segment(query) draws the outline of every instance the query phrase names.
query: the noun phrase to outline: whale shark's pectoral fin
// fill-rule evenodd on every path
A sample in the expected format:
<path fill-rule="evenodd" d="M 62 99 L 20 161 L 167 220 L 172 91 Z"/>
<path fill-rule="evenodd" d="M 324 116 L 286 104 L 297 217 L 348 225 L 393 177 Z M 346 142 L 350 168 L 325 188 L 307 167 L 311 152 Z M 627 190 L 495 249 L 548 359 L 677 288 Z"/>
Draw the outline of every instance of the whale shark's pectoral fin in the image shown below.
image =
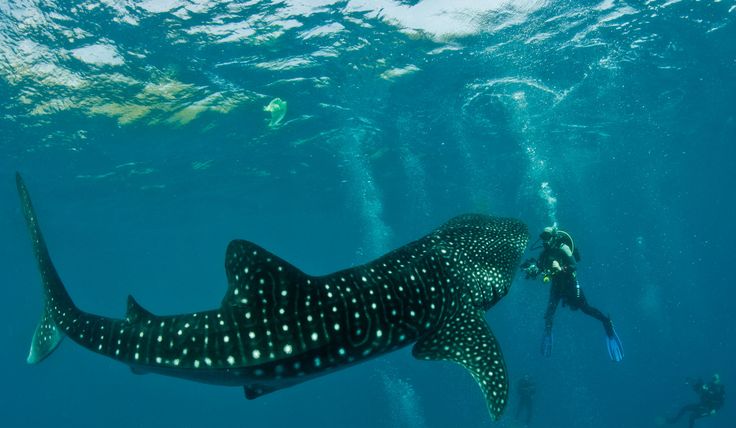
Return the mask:
<path fill-rule="evenodd" d="M 491 417 L 495 420 L 501 415 L 506 405 L 508 393 L 508 380 L 504 360 L 499 346 L 489 327 L 481 310 L 455 314 L 453 318 L 440 328 L 420 338 L 415 345 L 412 352 L 417 359 L 432 360 L 446 360 L 455 362 L 466 368 L 476 381 L 484 394 Z"/>

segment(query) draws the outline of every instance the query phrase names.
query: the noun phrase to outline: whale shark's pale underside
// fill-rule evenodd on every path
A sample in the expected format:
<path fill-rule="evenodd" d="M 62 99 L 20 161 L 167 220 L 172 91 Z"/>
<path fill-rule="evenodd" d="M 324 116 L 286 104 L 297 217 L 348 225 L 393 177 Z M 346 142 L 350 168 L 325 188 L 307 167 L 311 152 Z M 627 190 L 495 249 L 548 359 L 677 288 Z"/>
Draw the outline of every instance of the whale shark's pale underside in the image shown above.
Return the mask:
<path fill-rule="evenodd" d="M 227 247 L 225 262 L 228 287 L 221 306 L 213 310 L 162 317 L 145 310 L 130 296 L 125 319 L 113 319 L 84 312 L 74 305 L 51 261 L 25 185 L 20 175 L 16 175 L 17 186 L 43 282 L 44 310 L 33 338 L 27 362 L 36 364 L 48 356 L 66 336 L 86 348 L 129 365 L 137 373 L 156 373 L 208 383 L 243 387 L 249 400 L 414 343 L 412 352 L 417 359 L 454 361 L 467 369 L 482 389 L 492 419 L 500 416 L 507 402 L 508 378 L 500 348 L 484 318 L 484 312 L 506 295 L 528 238 L 526 225 L 516 220 L 479 215 L 463 215 L 454 218 L 426 236 L 393 251 L 369 263 L 323 276 L 311 276 L 252 242 L 234 239 Z"/>

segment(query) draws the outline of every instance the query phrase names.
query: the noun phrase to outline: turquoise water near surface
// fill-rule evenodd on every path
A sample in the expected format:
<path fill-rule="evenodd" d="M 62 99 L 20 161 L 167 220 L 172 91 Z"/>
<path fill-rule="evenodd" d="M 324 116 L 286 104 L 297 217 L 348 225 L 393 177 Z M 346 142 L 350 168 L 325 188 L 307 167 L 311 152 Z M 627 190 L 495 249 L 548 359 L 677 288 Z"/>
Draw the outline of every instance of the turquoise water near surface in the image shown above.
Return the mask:
<path fill-rule="evenodd" d="M 648 427 L 695 397 L 683 382 L 687 376 L 707 377 L 719 371 L 728 390 L 725 409 L 696 426 L 733 427 L 736 417 L 728 394 L 736 384 L 732 277 L 736 178 L 736 3 L 732 1 L 357 1 L 303 0 L 233 2 L 204 0 L 45 2 L 13 0 L 0 3 L 0 278 L 3 285 L 2 427 L 64 426 L 423 427 L 517 426 L 515 384 L 520 375 L 530 373 L 537 383 L 533 427 Z M 41 310 L 41 287 L 15 192 L 14 171 L 25 175 L 54 261 L 72 297 L 83 310 L 122 318 L 128 293 L 157 315 L 217 308 L 227 287 L 222 263 L 227 242 L 238 237 L 256 242 L 311 274 L 323 274 L 367 261 L 421 236 L 458 213 L 476 212 L 515 217 L 527 223 L 534 234 L 554 222 L 573 234 L 582 255 L 578 276 L 590 302 L 612 317 L 626 348 L 626 359 L 618 365 L 608 360 L 600 326 L 580 313 L 558 308 L 553 357 L 539 356 L 547 287 L 517 277 L 509 293 L 486 317 L 503 349 L 513 386 L 506 416 L 492 424 L 478 388 L 463 369 L 448 363 L 415 361 L 408 349 L 249 402 L 240 391 L 157 376 L 134 376 L 127 367 L 66 342 L 40 366 L 25 365 L 28 346 Z M 275 121 L 265 109 L 277 97 L 287 103 L 286 115 Z"/>

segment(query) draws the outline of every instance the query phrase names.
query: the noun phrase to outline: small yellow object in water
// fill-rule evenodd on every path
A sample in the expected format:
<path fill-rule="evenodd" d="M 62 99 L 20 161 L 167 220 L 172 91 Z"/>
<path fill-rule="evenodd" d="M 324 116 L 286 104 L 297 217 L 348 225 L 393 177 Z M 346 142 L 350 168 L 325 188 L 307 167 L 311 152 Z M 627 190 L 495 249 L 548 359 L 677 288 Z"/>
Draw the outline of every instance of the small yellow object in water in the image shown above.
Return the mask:
<path fill-rule="evenodd" d="M 264 106 L 264 111 L 272 113 L 268 127 L 274 127 L 280 124 L 287 112 L 287 102 L 282 100 L 279 98 L 274 98 L 265 108 Z"/>

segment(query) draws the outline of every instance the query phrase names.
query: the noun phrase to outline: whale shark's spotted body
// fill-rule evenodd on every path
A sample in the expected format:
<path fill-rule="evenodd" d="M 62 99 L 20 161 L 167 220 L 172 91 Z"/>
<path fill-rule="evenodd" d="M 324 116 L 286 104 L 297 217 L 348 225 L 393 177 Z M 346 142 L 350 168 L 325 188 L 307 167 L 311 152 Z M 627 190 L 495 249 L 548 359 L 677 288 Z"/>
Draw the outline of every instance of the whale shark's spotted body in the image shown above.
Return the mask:
<path fill-rule="evenodd" d="M 508 381 L 500 349 L 484 318 L 484 313 L 508 292 L 517 263 L 528 241 L 526 225 L 516 220 L 477 215 L 462 215 L 451 220 L 428 235 L 364 265 L 321 276 L 311 276 L 255 244 L 234 239 L 227 248 L 225 266 L 229 285 L 220 309 L 172 316 L 158 316 L 148 312 L 129 296 L 126 319 L 104 318 L 79 310 L 68 295 L 50 259 L 27 190 L 19 174 L 17 185 L 44 284 L 45 310 L 33 338 L 28 363 L 36 363 L 48 356 L 65 336 L 91 350 L 128 364 L 137 373 L 151 372 L 215 384 L 243 386 L 247 399 L 256 397 L 399 348 L 415 342 L 412 354 L 419 359 L 455 361 L 465 367 L 478 382 L 493 418 L 500 416 L 507 401 Z"/>

